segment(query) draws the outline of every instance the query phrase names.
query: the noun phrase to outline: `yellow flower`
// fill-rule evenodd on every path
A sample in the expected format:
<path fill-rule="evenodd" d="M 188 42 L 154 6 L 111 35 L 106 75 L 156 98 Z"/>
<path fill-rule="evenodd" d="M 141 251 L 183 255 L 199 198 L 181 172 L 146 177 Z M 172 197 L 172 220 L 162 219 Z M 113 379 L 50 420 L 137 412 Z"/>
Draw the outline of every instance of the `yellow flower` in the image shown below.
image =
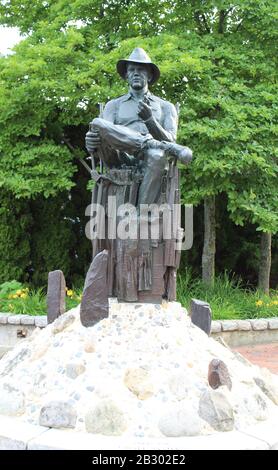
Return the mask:
<path fill-rule="evenodd" d="M 23 293 L 19 296 L 22 298 L 26 298 L 27 297 L 27 293 Z"/>
<path fill-rule="evenodd" d="M 17 294 L 13 294 L 12 297 L 14 299 L 18 298 L 18 295 Z"/>
<path fill-rule="evenodd" d="M 17 290 L 16 293 L 16 295 L 20 296 L 22 292 L 22 290 Z"/>
<path fill-rule="evenodd" d="M 278 300 L 277 302 L 276 300 L 272 302 L 274 306 L 275 305 L 278 305 Z"/>
<path fill-rule="evenodd" d="M 72 297 L 74 293 L 71 289 L 68 289 L 67 292 L 67 296 Z"/>
<path fill-rule="evenodd" d="M 262 306 L 263 305 L 263 301 L 262 300 L 258 300 L 256 303 L 256 306 Z"/>

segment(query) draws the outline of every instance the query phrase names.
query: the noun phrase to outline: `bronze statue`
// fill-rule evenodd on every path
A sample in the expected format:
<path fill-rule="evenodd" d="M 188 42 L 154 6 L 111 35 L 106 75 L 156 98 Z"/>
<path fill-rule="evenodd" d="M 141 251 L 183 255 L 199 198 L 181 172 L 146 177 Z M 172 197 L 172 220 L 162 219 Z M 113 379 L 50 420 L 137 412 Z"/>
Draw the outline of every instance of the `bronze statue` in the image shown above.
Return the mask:
<path fill-rule="evenodd" d="M 121 77 L 127 80 L 129 87 L 129 93 L 111 101 L 106 104 L 102 118 L 97 118 L 92 121 L 92 130 L 86 134 L 86 146 L 89 152 L 101 148 L 104 162 L 109 168 L 119 168 L 124 165 L 129 166 L 140 166 L 144 168 L 144 177 L 139 189 L 138 205 L 157 202 L 167 155 L 175 157 L 186 164 L 192 160 L 192 151 L 188 148 L 175 144 L 178 118 L 176 109 L 174 105 L 162 99 L 155 96 L 149 92 L 148 86 L 156 82 L 161 74 L 158 67 L 152 63 L 149 57 L 143 49 L 136 48 L 127 60 L 120 60 L 117 65 L 117 69 Z"/>
<path fill-rule="evenodd" d="M 121 77 L 127 81 L 129 86 L 128 93 L 107 103 L 102 116 L 93 120 L 86 136 L 86 147 L 92 157 L 93 166 L 92 175 L 96 182 L 91 202 L 107 207 L 108 196 L 115 196 L 116 202 L 115 212 L 122 204 L 129 203 L 135 206 L 139 215 L 141 206 L 166 203 L 171 207 L 179 203 L 179 174 L 176 164 L 177 160 L 187 165 L 192 160 L 192 153 L 190 149 L 175 143 L 177 131 L 178 116 L 174 105 L 152 94 L 149 90 L 149 86 L 156 82 L 161 74 L 159 70 L 142 48 L 135 48 L 128 59 L 118 61 L 117 70 Z M 176 240 L 181 238 L 182 228 L 173 227 L 170 239 L 164 239 L 160 235 L 156 238 L 142 239 L 139 234 L 135 240 L 112 239 L 107 235 L 102 239 L 93 239 L 93 259 L 104 250 L 107 269 L 107 277 L 108 295 L 117 297 L 120 301 L 161 302 L 163 297 L 171 301 L 175 299 L 175 284 L 176 270 L 179 264 L 180 253 L 176 248 Z M 92 324 L 90 317 L 90 309 L 83 305 L 83 324 L 88 326 Z M 88 279 L 93 279 L 91 271 L 93 267 L 93 262 L 87 275 L 86 286 L 88 292 Z M 100 171 L 95 170 L 95 159 L 101 161 Z M 100 301 L 100 315 L 94 314 L 98 319 L 104 314 Z M 107 225 L 107 214 L 101 224 Z M 107 305 L 107 299 L 103 299 L 103 305 Z"/>

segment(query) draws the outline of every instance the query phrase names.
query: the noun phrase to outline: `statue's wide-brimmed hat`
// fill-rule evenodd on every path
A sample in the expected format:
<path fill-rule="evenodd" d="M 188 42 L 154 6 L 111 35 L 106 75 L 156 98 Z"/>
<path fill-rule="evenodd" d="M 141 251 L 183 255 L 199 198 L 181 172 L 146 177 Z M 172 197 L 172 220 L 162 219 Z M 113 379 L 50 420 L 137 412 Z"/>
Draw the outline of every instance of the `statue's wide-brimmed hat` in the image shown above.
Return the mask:
<path fill-rule="evenodd" d="M 152 71 L 152 78 L 150 82 L 150 84 L 152 84 L 158 80 L 160 76 L 160 71 L 158 67 L 153 63 L 147 53 L 141 48 L 135 48 L 132 52 L 128 59 L 119 60 L 117 64 L 117 70 L 121 77 L 124 79 L 126 78 L 127 66 L 130 63 L 134 63 L 149 65 Z"/>

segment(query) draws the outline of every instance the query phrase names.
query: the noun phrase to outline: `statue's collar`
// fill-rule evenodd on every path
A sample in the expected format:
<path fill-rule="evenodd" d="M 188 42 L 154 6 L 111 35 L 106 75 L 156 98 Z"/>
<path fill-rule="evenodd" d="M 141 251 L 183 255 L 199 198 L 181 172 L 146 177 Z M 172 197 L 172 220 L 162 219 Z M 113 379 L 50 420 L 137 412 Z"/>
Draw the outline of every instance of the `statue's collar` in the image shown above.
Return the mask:
<path fill-rule="evenodd" d="M 128 101 L 129 99 L 133 99 L 133 96 L 131 92 L 130 91 L 125 95 L 123 96 L 122 101 Z M 149 92 L 151 91 L 147 91 L 147 93 L 145 93 L 144 97 L 146 97 L 151 100 L 154 101 L 154 96 Z"/>

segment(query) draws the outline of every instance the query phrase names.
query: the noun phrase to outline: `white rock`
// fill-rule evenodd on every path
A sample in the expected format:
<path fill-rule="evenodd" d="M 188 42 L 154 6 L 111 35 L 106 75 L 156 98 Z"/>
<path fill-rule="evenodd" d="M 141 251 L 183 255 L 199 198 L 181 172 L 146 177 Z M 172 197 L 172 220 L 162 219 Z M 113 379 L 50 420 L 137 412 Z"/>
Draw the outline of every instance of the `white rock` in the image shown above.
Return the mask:
<path fill-rule="evenodd" d="M 126 370 L 124 378 L 124 382 L 128 389 L 141 400 L 149 399 L 154 393 L 154 386 L 151 381 L 151 377 L 149 373 L 145 369 L 141 368 L 135 368 L 133 369 L 131 368 Z"/>
<path fill-rule="evenodd" d="M 226 396 L 228 394 L 218 390 L 209 390 L 204 392 L 200 399 L 199 406 L 199 413 L 200 417 L 209 423 L 215 430 L 225 432 L 233 430 L 234 426 L 234 416 L 232 407 Z"/>
<path fill-rule="evenodd" d="M 83 363 L 70 363 L 66 365 L 66 373 L 67 377 L 72 378 L 70 379 L 75 379 L 85 371 L 86 369 Z"/>
<path fill-rule="evenodd" d="M 90 433 L 100 434 L 108 436 L 118 436 L 122 434 L 127 428 L 127 421 L 124 412 L 111 400 L 106 399 L 99 402 L 97 406 L 88 410 L 85 416 L 85 423 L 86 431 Z"/>
<path fill-rule="evenodd" d="M 188 389 L 193 386 L 192 381 L 188 375 L 188 374 L 181 372 L 180 372 L 170 376 L 169 381 L 169 386 L 170 392 L 178 399 L 176 400 L 181 400 L 185 399 L 188 395 Z"/>
<path fill-rule="evenodd" d="M 66 329 L 75 321 L 75 317 L 74 314 L 64 314 L 62 315 L 56 319 L 52 325 L 52 330 L 54 335 L 55 334 L 60 333 Z"/>
<path fill-rule="evenodd" d="M 269 417 L 269 413 L 267 404 L 265 400 L 261 394 L 259 393 L 255 393 L 251 395 L 248 395 L 250 396 L 244 398 L 244 404 L 246 408 L 249 412 L 255 419 L 259 421 L 263 421 L 267 419 Z"/>
<path fill-rule="evenodd" d="M 39 425 L 54 428 L 74 428 L 76 422 L 77 416 L 76 411 L 73 406 L 69 403 L 61 401 L 51 401 L 44 405 L 40 412 Z"/>

